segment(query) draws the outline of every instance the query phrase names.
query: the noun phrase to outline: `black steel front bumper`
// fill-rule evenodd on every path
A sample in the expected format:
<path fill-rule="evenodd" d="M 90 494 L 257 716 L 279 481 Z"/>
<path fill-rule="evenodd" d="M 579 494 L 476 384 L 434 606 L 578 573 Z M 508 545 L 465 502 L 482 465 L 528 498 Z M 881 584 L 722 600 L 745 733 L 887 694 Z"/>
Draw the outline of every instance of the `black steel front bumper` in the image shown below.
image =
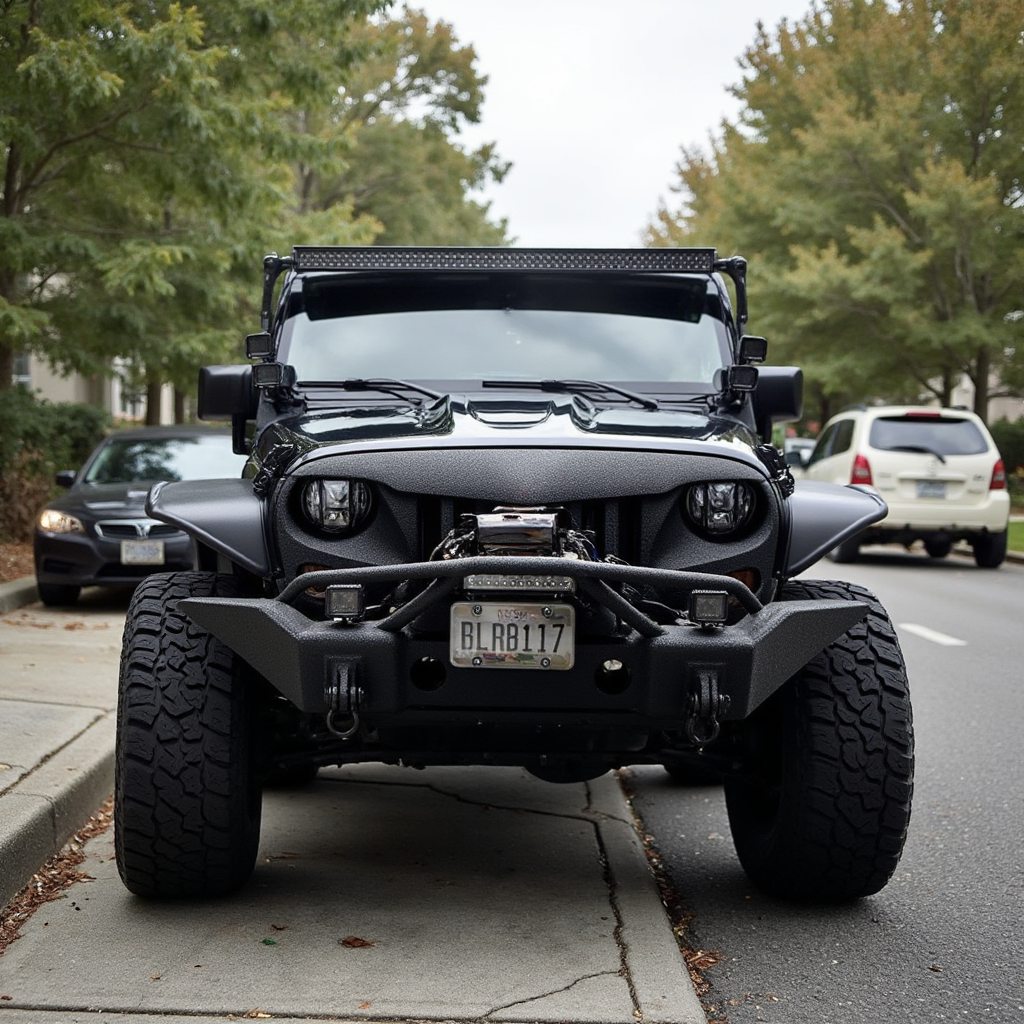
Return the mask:
<path fill-rule="evenodd" d="M 481 557 L 445 561 L 324 571 L 299 576 L 276 599 L 194 598 L 179 603 L 185 614 L 232 649 L 304 712 L 357 711 L 364 721 L 416 723 L 469 721 L 570 722 L 598 725 L 631 721 L 649 728 L 679 728 L 687 715 L 688 698 L 713 676 L 718 693 L 727 697 L 721 718 L 742 719 L 832 641 L 866 616 L 868 604 L 851 601 L 787 601 L 763 605 L 744 585 L 732 577 L 593 562 L 557 560 L 557 573 L 574 578 L 578 592 L 608 609 L 630 628 L 615 636 L 577 637 L 575 665 L 567 670 L 464 668 L 450 666 L 448 636 L 423 635 L 411 628 L 423 613 L 451 603 L 462 591 L 464 577 L 477 573 L 548 576 L 554 567 L 551 557 Z M 377 583 L 429 579 L 427 589 L 383 619 L 347 624 L 311 619 L 292 604 L 307 588 L 342 583 Z M 679 591 L 724 589 L 748 613 L 735 624 L 717 627 L 659 624 L 624 599 L 615 584 Z M 622 666 L 615 686 L 603 686 L 609 661 Z"/>

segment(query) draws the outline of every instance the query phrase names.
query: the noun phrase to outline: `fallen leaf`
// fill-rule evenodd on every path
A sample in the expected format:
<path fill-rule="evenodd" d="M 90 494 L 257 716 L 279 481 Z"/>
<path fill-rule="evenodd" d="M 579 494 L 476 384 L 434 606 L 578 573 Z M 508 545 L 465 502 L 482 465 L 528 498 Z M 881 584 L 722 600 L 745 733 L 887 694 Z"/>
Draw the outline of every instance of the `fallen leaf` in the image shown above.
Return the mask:
<path fill-rule="evenodd" d="M 287 930 L 288 926 L 280 925 L 271 923 L 271 926 L 274 930 L 279 931 Z"/>
<path fill-rule="evenodd" d="M 338 940 L 339 945 L 348 948 L 359 948 L 372 947 L 376 945 L 376 941 L 362 938 L 352 935 L 350 935 Z"/>
<path fill-rule="evenodd" d="M 277 945 L 276 940 L 269 938 L 263 938 L 261 943 L 267 946 L 273 946 Z"/>
<path fill-rule="evenodd" d="M 938 973 L 943 972 L 944 968 L 939 965 L 931 965 L 929 969 L 933 972 Z"/>
<path fill-rule="evenodd" d="M 364 1001 L 358 1005 L 357 1009 L 366 1009 L 370 1008 L 372 1004 L 371 1001 Z M 2 997 L 9 999 L 11 997 Z"/>
<path fill-rule="evenodd" d="M 158 973 L 153 973 L 155 974 L 151 974 L 151 980 L 160 980 L 162 976 L 162 975 Z"/>

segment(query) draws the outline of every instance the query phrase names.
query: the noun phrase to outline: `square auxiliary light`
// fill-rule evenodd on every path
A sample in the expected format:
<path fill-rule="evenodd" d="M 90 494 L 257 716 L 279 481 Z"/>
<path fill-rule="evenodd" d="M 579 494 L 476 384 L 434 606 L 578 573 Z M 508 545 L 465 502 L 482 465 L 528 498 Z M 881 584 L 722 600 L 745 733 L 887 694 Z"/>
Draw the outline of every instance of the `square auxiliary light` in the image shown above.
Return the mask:
<path fill-rule="evenodd" d="M 327 587 L 325 591 L 325 608 L 327 616 L 331 619 L 337 621 L 355 621 L 362 617 L 365 610 L 365 592 L 362 584 L 334 584 Z"/>
<path fill-rule="evenodd" d="M 728 615 L 729 594 L 725 591 L 701 590 L 695 590 L 690 593 L 688 605 L 688 620 L 702 626 L 720 626 L 726 623 Z"/>

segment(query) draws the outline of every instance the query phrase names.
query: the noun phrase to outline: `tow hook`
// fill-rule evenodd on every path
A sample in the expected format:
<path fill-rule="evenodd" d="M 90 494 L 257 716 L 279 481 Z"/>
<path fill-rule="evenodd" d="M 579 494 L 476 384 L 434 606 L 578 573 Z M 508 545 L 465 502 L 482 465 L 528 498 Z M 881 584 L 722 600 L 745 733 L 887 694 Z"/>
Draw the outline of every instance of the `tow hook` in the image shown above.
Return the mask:
<path fill-rule="evenodd" d="M 360 723 L 358 707 L 362 694 L 361 688 L 356 685 L 358 659 L 338 659 L 334 664 L 334 670 L 329 675 L 324 694 L 327 707 L 325 722 L 327 729 L 334 735 L 343 740 L 351 739 L 358 731 Z"/>
<path fill-rule="evenodd" d="M 688 739 L 699 749 L 713 742 L 720 734 L 720 718 L 726 714 L 731 702 L 730 696 L 718 692 L 718 670 L 711 668 L 697 668 L 694 673 L 695 677 L 687 697 L 687 715 L 685 730 Z"/>

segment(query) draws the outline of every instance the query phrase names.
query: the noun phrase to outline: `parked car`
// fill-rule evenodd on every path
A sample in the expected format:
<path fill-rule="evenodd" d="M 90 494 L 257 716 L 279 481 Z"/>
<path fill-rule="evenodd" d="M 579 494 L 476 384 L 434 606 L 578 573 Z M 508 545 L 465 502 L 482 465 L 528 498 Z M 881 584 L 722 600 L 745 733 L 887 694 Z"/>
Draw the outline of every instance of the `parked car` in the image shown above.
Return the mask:
<path fill-rule="evenodd" d="M 207 367 L 200 374 L 199 415 L 232 419 L 235 445 L 251 459 L 243 479 L 158 484 L 147 499 L 148 514 L 195 537 L 202 571 L 157 574 L 138 587 L 126 618 L 117 729 L 114 841 L 119 873 L 131 892 L 150 897 L 208 897 L 237 889 L 255 869 L 263 782 L 351 763 L 518 766 L 550 782 L 581 782 L 630 763 L 664 765 L 674 778 L 711 770 L 723 777 L 734 842 L 747 874 L 766 891 L 799 899 L 853 899 L 880 890 L 897 867 L 910 813 L 914 740 L 906 675 L 895 630 L 871 593 L 847 582 L 794 579 L 835 545 L 885 515 L 884 501 L 862 489 L 818 483 L 796 492 L 782 453 L 770 443 L 773 424 L 800 417 L 802 378 L 797 368 L 761 366 L 768 343 L 746 333 L 746 261 L 707 249 L 572 250 L 347 248 L 324 246 L 265 259 L 262 330 L 246 339 L 247 365 Z"/>
<path fill-rule="evenodd" d="M 194 566 L 194 546 L 187 532 L 147 516 L 144 506 L 150 487 L 157 481 L 205 479 L 240 475 L 246 460 L 233 452 L 230 432 L 200 425 L 117 430 L 101 442 L 78 471 L 67 470 L 57 473 L 56 482 L 69 490 L 48 503 L 37 518 L 34 540 L 34 555 L 38 592 L 43 603 L 49 606 L 74 605 L 83 586 L 134 584 L 157 569 L 186 570 Z"/>
<path fill-rule="evenodd" d="M 956 541 L 968 541 L 978 567 L 996 568 L 1005 560 L 1010 504 L 1004 464 L 987 428 L 977 414 L 961 409 L 908 406 L 877 406 L 846 409 L 826 423 L 804 472 L 807 479 L 871 487 L 886 501 L 889 515 L 838 544 L 830 554 L 835 562 L 855 561 L 861 545 L 893 543 L 908 546 L 920 540 L 932 558 L 947 557 Z"/>
<path fill-rule="evenodd" d="M 795 477 L 801 477 L 815 445 L 815 439 L 802 437 L 788 437 L 783 439 L 783 453 L 787 464 Z"/>

